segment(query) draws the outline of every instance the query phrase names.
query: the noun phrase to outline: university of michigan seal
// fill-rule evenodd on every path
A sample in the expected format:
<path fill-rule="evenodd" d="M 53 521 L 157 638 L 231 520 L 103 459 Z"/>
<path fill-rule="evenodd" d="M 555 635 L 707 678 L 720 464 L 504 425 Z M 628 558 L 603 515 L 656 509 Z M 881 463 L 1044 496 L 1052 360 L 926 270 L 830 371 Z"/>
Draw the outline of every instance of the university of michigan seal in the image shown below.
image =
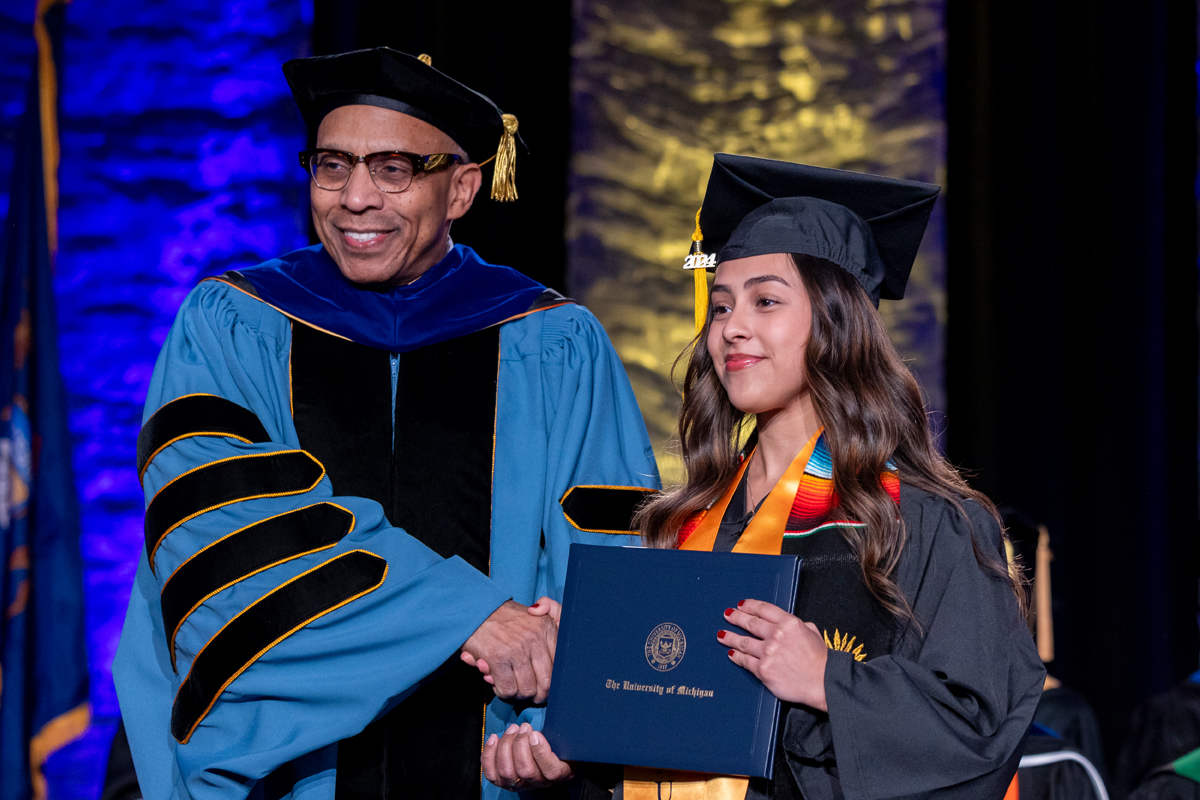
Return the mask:
<path fill-rule="evenodd" d="M 662 672 L 669 671 L 678 665 L 684 656 L 686 648 L 686 638 L 681 628 L 673 623 L 663 623 L 652 630 L 646 641 L 645 650 L 646 659 L 651 667 Z"/>

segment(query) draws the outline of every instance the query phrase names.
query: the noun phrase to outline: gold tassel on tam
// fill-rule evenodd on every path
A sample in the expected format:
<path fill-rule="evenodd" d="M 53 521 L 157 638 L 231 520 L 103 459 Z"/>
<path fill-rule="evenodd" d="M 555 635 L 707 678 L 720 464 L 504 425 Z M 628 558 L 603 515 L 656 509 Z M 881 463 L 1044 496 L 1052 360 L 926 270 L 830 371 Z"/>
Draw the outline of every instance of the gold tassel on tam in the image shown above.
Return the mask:
<path fill-rule="evenodd" d="M 417 59 L 427 66 L 432 66 L 432 59 L 430 55 L 426 54 L 421 54 L 417 56 Z"/>
<path fill-rule="evenodd" d="M 716 254 L 705 255 L 702 248 L 703 235 L 700 226 L 700 209 L 696 214 L 696 227 L 692 237 L 692 245 L 690 254 L 685 261 L 684 268 L 693 270 L 695 293 L 695 330 L 698 335 L 702 330 L 707 318 L 709 307 L 707 275 L 707 269 L 715 267 L 716 263 Z"/>
<path fill-rule="evenodd" d="M 502 114 L 504 132 L 501 137 L 498 150 L 495 157 L 496 161 L 494 168 L 491 192 L 491 199 L 501 201 L 509 201 L 516 200 L 518 196 L 515 184 L 515 164 L 516 154 L 515 135 L 518 129 L 518 121 L 516 117 L 510 114 Z"/>

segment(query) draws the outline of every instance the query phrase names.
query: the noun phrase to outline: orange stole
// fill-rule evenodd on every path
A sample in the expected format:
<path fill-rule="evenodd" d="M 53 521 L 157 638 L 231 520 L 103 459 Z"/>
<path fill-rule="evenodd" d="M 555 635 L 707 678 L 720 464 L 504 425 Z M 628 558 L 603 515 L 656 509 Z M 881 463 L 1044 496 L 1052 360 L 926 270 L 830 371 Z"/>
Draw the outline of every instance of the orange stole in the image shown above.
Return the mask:
<path fill-rule="evenodd" d="M 820 427 L 793 461 L 767 497 L 736 543 L 733 552 L 779 555 L 781 551 L 784 532 L 808 462 L 823 432 Z M 719 527 L 729 503 L 752 458 L 753 454 L 745 459 L 727 490 L 703 516 L 679 549 L 686 550 L 712 551 Z"/>
<path fill-rule="evenodd" d="M 733 548 L 734 552 L 778 555 L 781 551 L 784 531 L 806 467 L 822 432 L 822 427 L 810 439 L 769 494 Z M 748 778 L 629 767 L 625 767 L 623 787 L 625 800 L 658 800 L 660 784 L 669 784 L 672 800 L 744 800 L 748 787 Z M 752 458 L 753 452 L 743 462 L 724 494 L 707 510 L 679 549 L 698 551 L 711 551 L 726 510 Z"/>

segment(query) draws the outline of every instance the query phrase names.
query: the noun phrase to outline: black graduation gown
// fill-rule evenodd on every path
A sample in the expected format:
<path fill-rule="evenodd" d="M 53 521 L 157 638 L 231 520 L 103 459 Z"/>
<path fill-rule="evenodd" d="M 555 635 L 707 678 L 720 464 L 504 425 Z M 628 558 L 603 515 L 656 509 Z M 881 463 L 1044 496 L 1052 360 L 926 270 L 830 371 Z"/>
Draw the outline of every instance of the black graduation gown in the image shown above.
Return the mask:
<path fill-rule="evenodd" d="M 902 483 L 900 506 L 908 538 L 895 578 L 922 627 L 900 623 L 878 606 L 863 584 L 857 561 L 838 528 L 785 538 L 782 553 L 802 556 L 801 579 L 794 613 L 821 629 L 832 646 L 824 677 L 828 714 L 789 704 L 784 708 L 774 781 L 752 781 L 749 796 L 817 800 L 843 798 L 936 798 L 940 800 L 1002 798 L 1016 770 L 1025 737 L 1040 697 L 1045 670 L 1008 586 L 981 569 L 972 546 L 972 525 L 982 553 L 1004 564 L 999 526 L 979 505 L 965 501 L 970 523 L 946 500 Z M 715 549 L 731 549 L 736 538 L 727 534 L 731 523 L 739 535 L 753 515 L 739 515 L 746 506 L 741 488 L 729 505 Z"/>
<path fill-rule="evenodd" d="M 1189 678 L 1163 693 L 1146 699 L 1135 709 L 1130 721 L 1129 732 L 1118 757 L 1112 789 L 1114 800 L 1120 800 L 1139 786 L 1158 768 L 1171 762 L 1200 746 L 1200 682 Z M 1175 782 L 1159 778 L 1155 783 L 1162 784 Z"/>
<path fill-rule="evenodd" d="M 1100 787 L 1077 757 L 1085 759 L 1095 769 L 1099 779 L 1099 768 L 1088 758 L 1062 739 L 1055 736 L 1047 735 L 1035 725 L 1025 743 L 1023 757 L 1025 762 L 1018 771 L 1020 800 L 1103 800 L 1099 790 L 1104 784 L 1100 778 Z M 1057 759 L 1052 761 L 1029 763 L 1030 756 L 1043 756 Z"/>
<path fill-rule="evenodd" d="M 1093 710 L 1081 693 L 1069 687 L 1059 686 L 1044 691 L 1033 721 L 1045 727 L 1059 736 L 1065 745 L 1086 757 L 1095 767 L 1103 779 L 1108 780 L 1103 746 L 1101 741 L 1099 725 Z"/>
<path fill-rule="evenodd" d="M 1129 800 L 1200 800 L 1200 785 L 1183 776 L 1168 772 L 1162 772 L 1151 776 L 1138 786 L 1129 796 Z"/>

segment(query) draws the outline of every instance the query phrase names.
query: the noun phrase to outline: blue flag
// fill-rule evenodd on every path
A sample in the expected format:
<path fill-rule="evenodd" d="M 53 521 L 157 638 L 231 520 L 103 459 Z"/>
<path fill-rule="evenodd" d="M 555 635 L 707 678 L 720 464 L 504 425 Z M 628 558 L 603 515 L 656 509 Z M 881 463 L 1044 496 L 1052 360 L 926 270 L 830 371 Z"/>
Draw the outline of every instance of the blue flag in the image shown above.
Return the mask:
<path fill-rule="evenodd" d="M 84 639 L 82 560 L 79 541 L 79 510 L 73 481 L 64 389 L 59 372 L 52 277 L 57 197 L 57 64 L 63 28 L 63 6 L 55 0 L 41 0 L 35 32 L 40 49 L 16 143 L 9 211 L 0 248 L 0 695 L 0 800 L 35 800 L 46 797 L 46 784 L 40 769 L 47 756 L 81 734 L 89 724 L 88 673 Z"/>

